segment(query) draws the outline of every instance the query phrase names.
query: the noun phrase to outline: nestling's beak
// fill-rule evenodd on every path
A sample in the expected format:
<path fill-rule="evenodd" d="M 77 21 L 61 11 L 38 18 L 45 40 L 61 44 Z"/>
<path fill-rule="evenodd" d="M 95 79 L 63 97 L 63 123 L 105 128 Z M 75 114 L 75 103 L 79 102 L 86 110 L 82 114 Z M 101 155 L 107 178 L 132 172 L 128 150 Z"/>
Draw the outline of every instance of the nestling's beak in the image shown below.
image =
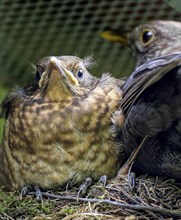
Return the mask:
<path fill-rule="evenodd" d="M 128 32 L 124 30 L 120 30 L 120 31 L 112 29 L 113 30 L 109 29 L 111 30 L 108 30 L 101 32 L 100 36 L 104 39 L 105 39 L 112 42 L 116 42 L 122 44 L 126 46 L 129 46 L 130 45 L 129 38 L 129 32 Z"/>
<path fill-rule="evenodd" d="M 61 75 L 75 86 L 78 86 L 79 84 L 78 80 L 75 77 L 69 70 L 67 70 L 61 62 L 61 60 L 59 60 L 55 57 L 51 57 L 50 61 L 52 65 Z"/>

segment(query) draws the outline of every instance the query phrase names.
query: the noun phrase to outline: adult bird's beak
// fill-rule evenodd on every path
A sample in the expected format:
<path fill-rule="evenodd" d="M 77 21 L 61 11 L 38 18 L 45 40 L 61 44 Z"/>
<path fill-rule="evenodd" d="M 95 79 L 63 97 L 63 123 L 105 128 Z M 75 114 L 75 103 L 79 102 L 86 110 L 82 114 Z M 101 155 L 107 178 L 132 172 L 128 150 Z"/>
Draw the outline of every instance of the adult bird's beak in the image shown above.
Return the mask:
<path fill-rule="evenodd" d="M 61 64 L 61 60 L 59 60 L 55 57 L 51 57 L 50 61 L 53 67 L 61 74 L 62 74 L 63 77 L 70 82 L 75 86 L 78 86 L 79 82 L 78 81 L 73 74 L 73 73 L 66 69 L 62 63 Z"/>
<path fill-rule="evenodd" d="M 122 44 L 126 46 L 129 46 L 130 45 L 129 36 L 129 32 L 123 29 L 118 30 L 114 29 L 108 29 L 110 30 L 106 30 L 102 32 L 101 32 L 100 36 L 104 39 L 105 39 L 112 42 L 116 42 Z"/>

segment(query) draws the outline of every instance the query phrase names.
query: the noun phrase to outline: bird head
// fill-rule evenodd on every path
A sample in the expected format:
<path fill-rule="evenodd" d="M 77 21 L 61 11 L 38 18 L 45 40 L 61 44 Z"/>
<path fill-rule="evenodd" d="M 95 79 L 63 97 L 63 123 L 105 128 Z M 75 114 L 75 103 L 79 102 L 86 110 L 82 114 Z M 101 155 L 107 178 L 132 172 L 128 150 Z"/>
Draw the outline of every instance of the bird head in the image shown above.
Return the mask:
<path fill-rule="evenodd" d="M 61 56 L 57 57 L 52 56 L 48 57 L 45 57 L 38 61 L 35 66 L 36 73 L 34 78 L 32 81 L 22 88 L 16 88 L 9 93 L 5 97 L 0 105 L 0 117 L 7 117 L 14 104 L 18 102 L 22 102 L 27 99 L 36 99 L 43 98 L 45 101 L 56 102 L 68 99 L 72 99 L 73 96 L 80 95 L 84 95 L 96 86 L 99 81 L 99 79 L 93 76 L 88 72 L 87 68 L 91 67 L 93 64 L 92 58 L 88 57 L 84 59 L 81 59 L 75 56 Z"/>
<path fill-rule="evenodd" d="M 101 35 L 103 38 L 113 42 L 116 42 L 128 46 L 133 50 L 133 54 L 135 58 L 137 67 L 141 65 L 146 62 L 158 57 L 176 52 L 181 50 L 181 42 L 180 38 L 181 30 L 181 22 L 173 21 L 156 20 L 144 24 L 137 27 L 132 31 L 127 31 L 122 28 L 118 30 L 110 30 L 102 32 Z"/>
<path fill-rule="evenodd" d="M 92 64 L 91 58 L 80 59 L 80 58 L 73 56 L 63 56 L 57 57 L 53 56 L 44 58 L 37 63 L 36 66 L 37 71 L 36 72 L 36 76 L 38 80 L 38 85 L 42 95 L 51 100 L 55 100 L 59 101 L 70 96 L 79 95 L 83 94 L 91 88 L 98 80 L 97 78 L 93 76 L 88 72 L 87 67 L 90 67 Z"/>

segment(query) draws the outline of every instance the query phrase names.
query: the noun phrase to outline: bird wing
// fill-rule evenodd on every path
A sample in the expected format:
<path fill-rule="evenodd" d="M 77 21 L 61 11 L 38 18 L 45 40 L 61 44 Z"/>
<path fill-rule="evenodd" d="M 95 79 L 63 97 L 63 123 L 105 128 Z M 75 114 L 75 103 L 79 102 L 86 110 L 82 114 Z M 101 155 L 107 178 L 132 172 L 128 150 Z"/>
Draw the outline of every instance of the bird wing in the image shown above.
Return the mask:
<path fill-rule="evenodd" d="M 128 114 L 132 106 L 135 102 L 146 89 L 158 81 L 171 71 L 173 69 L 181 65 L 181 53 L 173 53 L 175 54 L 166 55 L 152 60 L 142 65 L 135 70 L 126 81 L 126 82 L 123 88 L 123 98 L 121 101 L 120 106 L 124 113 Z"/>

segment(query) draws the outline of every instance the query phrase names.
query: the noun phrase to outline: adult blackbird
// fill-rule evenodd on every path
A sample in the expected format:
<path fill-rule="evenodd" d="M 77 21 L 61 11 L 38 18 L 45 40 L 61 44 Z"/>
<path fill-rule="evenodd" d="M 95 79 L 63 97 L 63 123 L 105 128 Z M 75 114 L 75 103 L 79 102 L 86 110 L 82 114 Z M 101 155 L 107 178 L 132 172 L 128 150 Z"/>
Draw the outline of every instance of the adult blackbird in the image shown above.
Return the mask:
<path fill-rule="evenodd" d="M 124 28 L 108 30 L 101 33 L 102 38 L 106 39 L 112 42 L 116 42 L 126 46 L 129 46 L 132 50 L 136 63 L 136 67 L 137 67 L 146 62 L 160 56 L 170 54 L 181 50 L 181 22 L 176 21 L 162 20 L 156 20 L 144 24 L 137 27 L 132 31 L 123 30 Z"/>
<path fill-rule="evenodd" d="M 117 134 L 119 139 L 123 140 L 124 148 L 128 156 L 139 145 L 143 138 L 146 139 L 142 145 L 142 149 L 139 153 L 134 166 L 136 171 L 157 175 L 172 177 L 181 180 L 181 71 L 180 64 L 181 42 L 181 23 L 174 21 L 153 21 L 137 27 L 132 32 L 128 32 L 121 30 L 111 30 L 102 33 L 102 37 L 114 42 L 118 42 L 131 47 L 136 61 L 136 67 L 145 64 L 136 70 L 132 74 L 128 79 L 123 89 L 123 99 L 121 102 L 120 111 L 116 112 L 114 119 Z M 119 117 L 122 117 L 122 111 L 126 117 L 125 125 L 119 124 Z"/>
<path fill-rule="evenodd" d="M 137 172 L 146 173 L 153 175 L 165 176 L 181 180 L 181 53 L 175 53 L 163 56 L 152 60 L 144 64 L 135 70 L 127 80 L 123 88 L 123 99 L 121 100 L 120 109 L 115 113 L 114 122 L 118 140 L 123 141 L 123 148 L 127 154 L 128 157 L 141 142 L 144 137 L 144 141 L 142 144 L 141 149 L 137 156 L 133 169 Z M 122 112 L 124 113 L 125 119 L 124 125 L 119 124 L 119 117 L 122 117 Z"/>
<path fill-rule="evenodd" d="M 33 81 L 23 88 L 18 88 L 6 96 L 1 105 L 2 113 L 6 119 L 4 135 L 2 145 L 2 165 L 7 188 L 13 188 L 17 189 L 26 186 L 37 186 L 45 189 L 58 187 L 70 182 L 73 184 L 79 184 L 88 177 L 98 180 L 103 175 L 107 175 L 108 178 L 115 176 L 123 160 L 121 156 L 121 149 L 113 142 L 113 138 L 110 130 L 111 122 L 110 118 L 113 111 L 117 110 L 122 94 L 120 88 L 123 84 L 122 80 L 115 79 L 108 74 L 103 74 L 101 78 L 97 78 L 91 75 L 86 68 L 91 66 L 91 59 L 83 59 L 73 56 L 62 56 L 58 57 L 47 57 L 40 60 L 36 65 L 36 76 Z"/>

